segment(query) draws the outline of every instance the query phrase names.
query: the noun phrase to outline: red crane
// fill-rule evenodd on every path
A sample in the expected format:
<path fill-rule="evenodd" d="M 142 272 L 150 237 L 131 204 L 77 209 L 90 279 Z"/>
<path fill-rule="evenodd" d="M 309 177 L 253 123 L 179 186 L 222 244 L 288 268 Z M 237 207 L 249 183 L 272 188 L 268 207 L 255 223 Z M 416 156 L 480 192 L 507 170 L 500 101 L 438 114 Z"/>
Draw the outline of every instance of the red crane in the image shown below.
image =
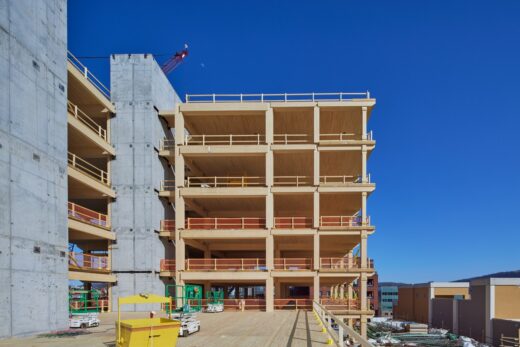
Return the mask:
<path fill-rule="evenodd" d="M 173 70 L 179 66 L 188 54 L 188 46 L 186 43 L 183 50 L 177 52 L 164 63 L 161 68 L 163 72 L 167 75 L 173 71 Z"/>

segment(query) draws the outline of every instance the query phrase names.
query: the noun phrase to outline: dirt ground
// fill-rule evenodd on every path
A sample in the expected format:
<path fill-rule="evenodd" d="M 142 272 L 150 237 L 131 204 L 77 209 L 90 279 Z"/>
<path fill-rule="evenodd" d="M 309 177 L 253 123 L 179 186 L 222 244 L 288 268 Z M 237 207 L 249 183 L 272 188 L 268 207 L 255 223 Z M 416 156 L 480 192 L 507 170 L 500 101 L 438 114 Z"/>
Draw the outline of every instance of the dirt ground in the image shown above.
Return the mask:
<path fill-rule="evenodd" d="M 179 337 L 177 347 L 196 347 L 269 346 L 321 346 L 326 345 L 328 335 L 323 333 L 313 313 L 305 311 L 277 311 L 272 313 L 248 311 L 250 312 L 198 313 L 198 318 L 201 322 L 201 331 L 193 334 L 185 338 Z M 100 314 L 101 323 L 99 327 L 84 329 L 70 329 L 71 335 L 42 335 L 34 337 L 0 340 L 0 346 L 27 347 L 60 347 L 64 346 L 85 347 L 115 347 L 115 323 L 117 315 L 113 313 Z M 146 313 L 125 313 L 122 319 L 147 317 Z"/>

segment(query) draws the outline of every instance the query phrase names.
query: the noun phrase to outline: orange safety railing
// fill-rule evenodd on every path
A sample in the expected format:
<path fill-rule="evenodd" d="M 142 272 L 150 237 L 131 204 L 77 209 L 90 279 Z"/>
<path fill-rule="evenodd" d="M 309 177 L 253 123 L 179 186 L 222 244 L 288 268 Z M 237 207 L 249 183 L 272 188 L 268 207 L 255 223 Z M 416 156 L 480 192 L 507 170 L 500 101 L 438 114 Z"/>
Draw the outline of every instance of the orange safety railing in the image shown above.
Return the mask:
<path fill-rule="evenodd" d="M 223 258 L 219 259 L 213 258 L 215 259 L 187 259 L 185 262 L 185 270 L 188 271 L 266 271 L 266 260 L 261 258 Z"/>
<path fill-rule="evenodd" d="M 265 143 L 265 135 L 259 134 L 237 134 L 215 135 L 207 135 L 186 135 L 184 141 L 184 145 L 203 145 L 201 146 L 210 145 L 259 145 Z"/>
<path fill-rule="evenodd" d="M 69 267 L 84 270 L 101 270 L 106 271 L 110 270 L 109 260 L 108 256 L 102 255 L 96 255 L 81 253 L 73 252 L 69 252 Z"/>
<path fill-rule="evenodd" d="M 313 219 L 308 217 L 274 217 L 274 228 L 287 229 L 298 229 L 313 228 Z"/>
<path fill-rule="evenodd" d="M 273 137 L 273 143 L 276 144 L 286 144 L 284 145 L 293 144 L 301 144 L 312 143 L 314 138 L 310 135 L 306 134 L 274 134 Z"/>
<path fill-rule="evenodd" d="M 163 180 L 161 181 L 160 190 L 163 191 L 174 191 L 175 189 L 175 180 Z"/>
<path fill-rule="evenodd" d="M 161 220 L 160 225 L 160 231 L 175 231 L 175 220 Z"/>
<path fill-rule="evenodd" d="M 350 269 L 359 268 L 360 264 L 358 257 L 353 257 L 349 259 L 348 257 L 321 257 L 320 260 L 320 269 L 329 269 L 346 270 Z"/>
<path fill-rule="evenodd" d="M 333 311 L 346 310 L 360 310 L 360 301 L 357 299 L 337 299 L 325 298 L 321 298 L 319 301 L 321 305 L 322 305 L 329 310 Z"/>
<path fill-rule="evenodd" d="M 92 225 L 101 227 L 106 229 L 110 229 L 110 222 L 108 216 L 104 214 L 94 211 L 71 202 L 68 202 L 68 216 L 73 219 L 81 221 Z"/>
<path fill-rule="evenodd" d="M 110 184 L 108 173 L 102 170 L 97 167 L 74 154 L 69 152 L 68 155 L 68 165 L 78 170 L 105 185 L 109 186 Z"/>
<path fill-rule="evenodd" d="M 265 229 L 265 218 L 247 217 L 242 218 L 186 218 L 186 229 L 209 229 L 213 230 L 220 229 Z"/>
<path fill-rule="evenodd" d="M 79 107 L 68 100 L 67 107 L 68 111 L 72 116 L 80 121 L 94 132 L 100 137 L 107 142 L 107 131 L 91 118 L 84 112 L 78 108 Z"/>
<path fill-rule="evenodd" d="M 273 185 L 276 186 L 297 186 L 295 187 L 304 186 L 312 186 L 313 184 L 313 178 L 310 176 L 274 176 L 273 179 Z"/>
<path fill-rule="evenodd" d="M 274 258 L 274 270 L 287 270 L 291 271 L 300 270 L 313 270 L 313 262 L 312 258 Z"/>
<path fill-rule="evenodd" d="M 171 150 L 175 149 L 175 139 L 165 139 L 167 138 L 160 140 L 160 150 Z"/>
<path fill-rule="evenodd" d="M 222 177 L 215 176 L 213 177 L 188 177 L 186 181 L 186 186 L 189 187 L 215 188 L 216 187 L 238 187 L 261 186 L 265 186 L 265 177 L 254 176 L 250 176 Z"/>
<path fill-rule="evenodd" d="M 320 227 L 347 227 L 362 226 L 366 226 L 370 225 L 370 218 L 367 216 L 365 220 L 360 216 L 320 216 Z"/>
<path fill-rule="evenodd" d="M 307 310 L 312 310 L 312 304 L 313 300 L 311 299 L 304 299 L 288 298 L 284 298 L 282 299 L 274 299 L 274 309 L 277 310 L 296 310 L 300 309 Z"/>
<path fill-rule="evenodd" d="M 161 259 L 160 264 L 160 271 L 175 271 L 176 269 L 176 261 L 173 259 Z"/>

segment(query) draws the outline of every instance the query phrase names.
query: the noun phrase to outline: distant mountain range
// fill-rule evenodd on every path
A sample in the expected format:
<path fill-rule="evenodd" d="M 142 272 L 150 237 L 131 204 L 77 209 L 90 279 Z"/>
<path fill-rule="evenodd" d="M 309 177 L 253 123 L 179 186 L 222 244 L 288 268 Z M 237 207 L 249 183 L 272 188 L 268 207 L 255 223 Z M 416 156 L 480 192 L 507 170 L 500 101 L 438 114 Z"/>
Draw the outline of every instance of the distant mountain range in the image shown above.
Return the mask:
<path fill-rule="evenodd" d="M 494 277 L 495 278 L 520 278 L 520 270 L 515 270 L 513 271 L 500 272 L 469 278 L 463 279 L 455 281 L 453 282 L 468 282 L 472 280 L 490 278 Z"/>
<path fill-rule="evenodd" d="M 511 271 L 499 272 L 485 275 L 468 278 L 457 280 L 452 282 L 469 282 L 473 280 L 479 279 L 492 278 L 520 278 L 520 270 L 515 270 Z M 382 286 L 394 286 L 401 287 L 399 286 L 409 285 L 408 283 L 394 282 L 380 282 L 377 284 L 381 287 Z"/>

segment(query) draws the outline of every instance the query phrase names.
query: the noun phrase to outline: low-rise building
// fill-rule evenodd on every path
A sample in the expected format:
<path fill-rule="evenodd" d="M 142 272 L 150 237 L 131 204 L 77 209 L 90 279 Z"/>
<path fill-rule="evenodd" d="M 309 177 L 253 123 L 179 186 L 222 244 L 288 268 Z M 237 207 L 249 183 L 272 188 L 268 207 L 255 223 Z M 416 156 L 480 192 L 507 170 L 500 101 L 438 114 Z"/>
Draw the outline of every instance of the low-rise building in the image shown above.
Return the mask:
<path fill-rule="evenodd" d="M 379 286 L 378 290 L 379 304 L 379 315 L 385 317 L 393 317 L 393 309 L 395 304 L 396 306 L 398 299 L 398 286 L 392 286 L 382 285 L 384 286 Z"/>
<path fill-rule="evenodd" d="M 398 294 L 398 304 L 394 308 L 394 318 L 427 324 L 431 324 L 432 316 L 432 299 L 437 298 L 468 298 L 469 294 L 469 283 L 465 282 L 430 282 L 426 283 L 409 285 L 399 287 Z"/>

